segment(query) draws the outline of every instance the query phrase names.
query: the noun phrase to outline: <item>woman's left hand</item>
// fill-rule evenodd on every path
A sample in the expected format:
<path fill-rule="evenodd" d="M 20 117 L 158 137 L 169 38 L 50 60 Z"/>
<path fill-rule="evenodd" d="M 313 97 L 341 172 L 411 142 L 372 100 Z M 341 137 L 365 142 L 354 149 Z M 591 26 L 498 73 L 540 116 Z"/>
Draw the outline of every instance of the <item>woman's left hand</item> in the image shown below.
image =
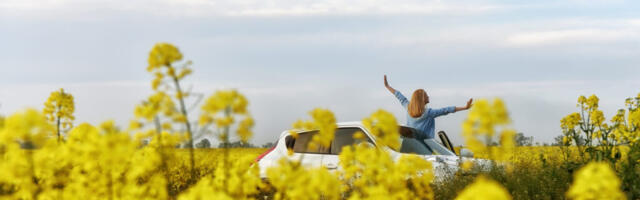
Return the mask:
<path fill-rule="evenodd" d="M 473 99 L 472 98 L 470 99 L 469 100 L 466 105 L 466 109 L 470 109 L 472 105 Z"/>

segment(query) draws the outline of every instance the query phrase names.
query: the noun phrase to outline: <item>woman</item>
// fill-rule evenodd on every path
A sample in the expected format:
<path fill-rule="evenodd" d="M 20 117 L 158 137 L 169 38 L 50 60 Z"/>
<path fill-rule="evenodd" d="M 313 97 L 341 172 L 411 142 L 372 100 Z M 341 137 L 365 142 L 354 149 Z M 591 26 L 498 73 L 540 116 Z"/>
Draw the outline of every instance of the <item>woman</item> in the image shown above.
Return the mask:
<path fill-rule="evenodd" d="M 472 99 L 469 99 L 465 107 L 455 107 L 453 106 L 436 109 L 428 108 L 427 105 L 429 102 L 429 97 L 423 89 L 418 89 L 414 91 L 410 102 L 403 94 L 389 86 L 386 75 L 384 75 L 384 82 L 385 86 L 391 93 L 395 95 L 407 112 L 407 126 L 411 127 L 421 132 L 417 137 L 419 139 L 434 138 L 435 132 L 435 118 L 440 116 L 459 111 L 469 109 L 472 105 Z"/>

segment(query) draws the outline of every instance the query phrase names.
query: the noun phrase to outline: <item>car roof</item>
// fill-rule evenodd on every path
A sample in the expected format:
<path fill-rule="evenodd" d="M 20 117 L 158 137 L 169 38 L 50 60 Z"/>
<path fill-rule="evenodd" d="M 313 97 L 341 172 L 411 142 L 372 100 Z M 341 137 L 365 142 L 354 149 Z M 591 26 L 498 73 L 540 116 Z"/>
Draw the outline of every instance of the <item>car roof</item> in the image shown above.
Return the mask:
<path fill-rule="evenodd" d="M 358 128 L 364 128 L 364 126 L 361 121 L 349 121 L 347 122 L 339 122 L 335 124 L 337 124 L 337 128 L 349 128 L 353 127 Z M 284 131 L 281 135 L 282 136 L 287 135 L 288 133 L 288 131 Z M 399 124 L 400 127 L 406 127 L 408 126 L 404 125 Z"/>
<path fill-rule="evenodd" d="M 350 121 L 346 122 L 338 122 L 337 125 L 339 128 L 342 127 L 362 127 L 364 126 L 361 121 Z M 398 124 L 398 126 L 404 127 L 408 127 L 407 126 L 402 124 Z"/>
<path fill-rule="evenodd" d="M 350 121 L 348 122 L 338 122 L 337 125 L 339 127 L 360 127 L 364 125 L 359 121 Z"/>

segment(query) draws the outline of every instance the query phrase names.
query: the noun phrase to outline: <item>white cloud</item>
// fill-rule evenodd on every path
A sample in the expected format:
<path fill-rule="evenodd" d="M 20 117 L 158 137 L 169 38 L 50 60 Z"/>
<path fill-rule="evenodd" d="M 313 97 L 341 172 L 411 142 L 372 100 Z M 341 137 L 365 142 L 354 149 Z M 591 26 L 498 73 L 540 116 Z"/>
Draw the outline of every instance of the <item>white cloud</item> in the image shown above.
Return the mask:
<path fill-rule="evenodd" d="M 626 21 L 629 23 L 628 24 L 635 26 L 640 26 L 640 19 L 630 19 Z"/>
<path fill-rule="evenodd" d="M 566 30 L 543 31 L 519 33 L 506 37 L 506 44 L 510 46 L 528 46 L 551 45 L 566 44 L 587 43 L 610 42 L 633 40 L 637 40 L 640 32 L 636 30 L 612 29 L 572 29 Z"/>
<path fill-rule="evenodd" d="M 275 1 L 253 0 L 130 0 L 124 1 L 94 0 L 4 0 L 0 4 L 0 11 L 16 15 L 37 15 L 56 14 L 60 15 L 87 14 L 95 14 L 95 11 L 121 11 L 157 15 L 184 16 L 301 16 L 324 15 L 394 15 L 399 14 L 404 15 L 409 14 L 432 15 L 471 15 L 497 11 L 506 9 L 506 5 L 501 5 L 473 3 L 455 3 L 439 1 L 395 0 L 358 0 L 342 1 L 338 0 L 322 1 L 300 0 L 279 0 Z"/>

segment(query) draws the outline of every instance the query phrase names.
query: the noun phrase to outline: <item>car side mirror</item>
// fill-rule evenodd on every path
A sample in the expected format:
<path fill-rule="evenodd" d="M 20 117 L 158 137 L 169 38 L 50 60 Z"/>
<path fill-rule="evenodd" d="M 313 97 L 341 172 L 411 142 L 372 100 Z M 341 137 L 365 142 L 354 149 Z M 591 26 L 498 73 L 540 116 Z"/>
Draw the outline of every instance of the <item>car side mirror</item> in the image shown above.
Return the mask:
<path fill-rule="evenodd" d="M 468 149 L 464 148 L 463 147 L 460 151 L 460 156 L 469 158 L 473 158 L 474 156 L 473 152 Z"/>
<path fill-rule="evenodd" d="M 456 152 L 454 146 L 450 141 L 447 135 L 444 131 L 439 131 L 438 134 L 439 139 L 440 137 L 441 143 L 441 144 L 447 148 L 455 154 Z"/>

